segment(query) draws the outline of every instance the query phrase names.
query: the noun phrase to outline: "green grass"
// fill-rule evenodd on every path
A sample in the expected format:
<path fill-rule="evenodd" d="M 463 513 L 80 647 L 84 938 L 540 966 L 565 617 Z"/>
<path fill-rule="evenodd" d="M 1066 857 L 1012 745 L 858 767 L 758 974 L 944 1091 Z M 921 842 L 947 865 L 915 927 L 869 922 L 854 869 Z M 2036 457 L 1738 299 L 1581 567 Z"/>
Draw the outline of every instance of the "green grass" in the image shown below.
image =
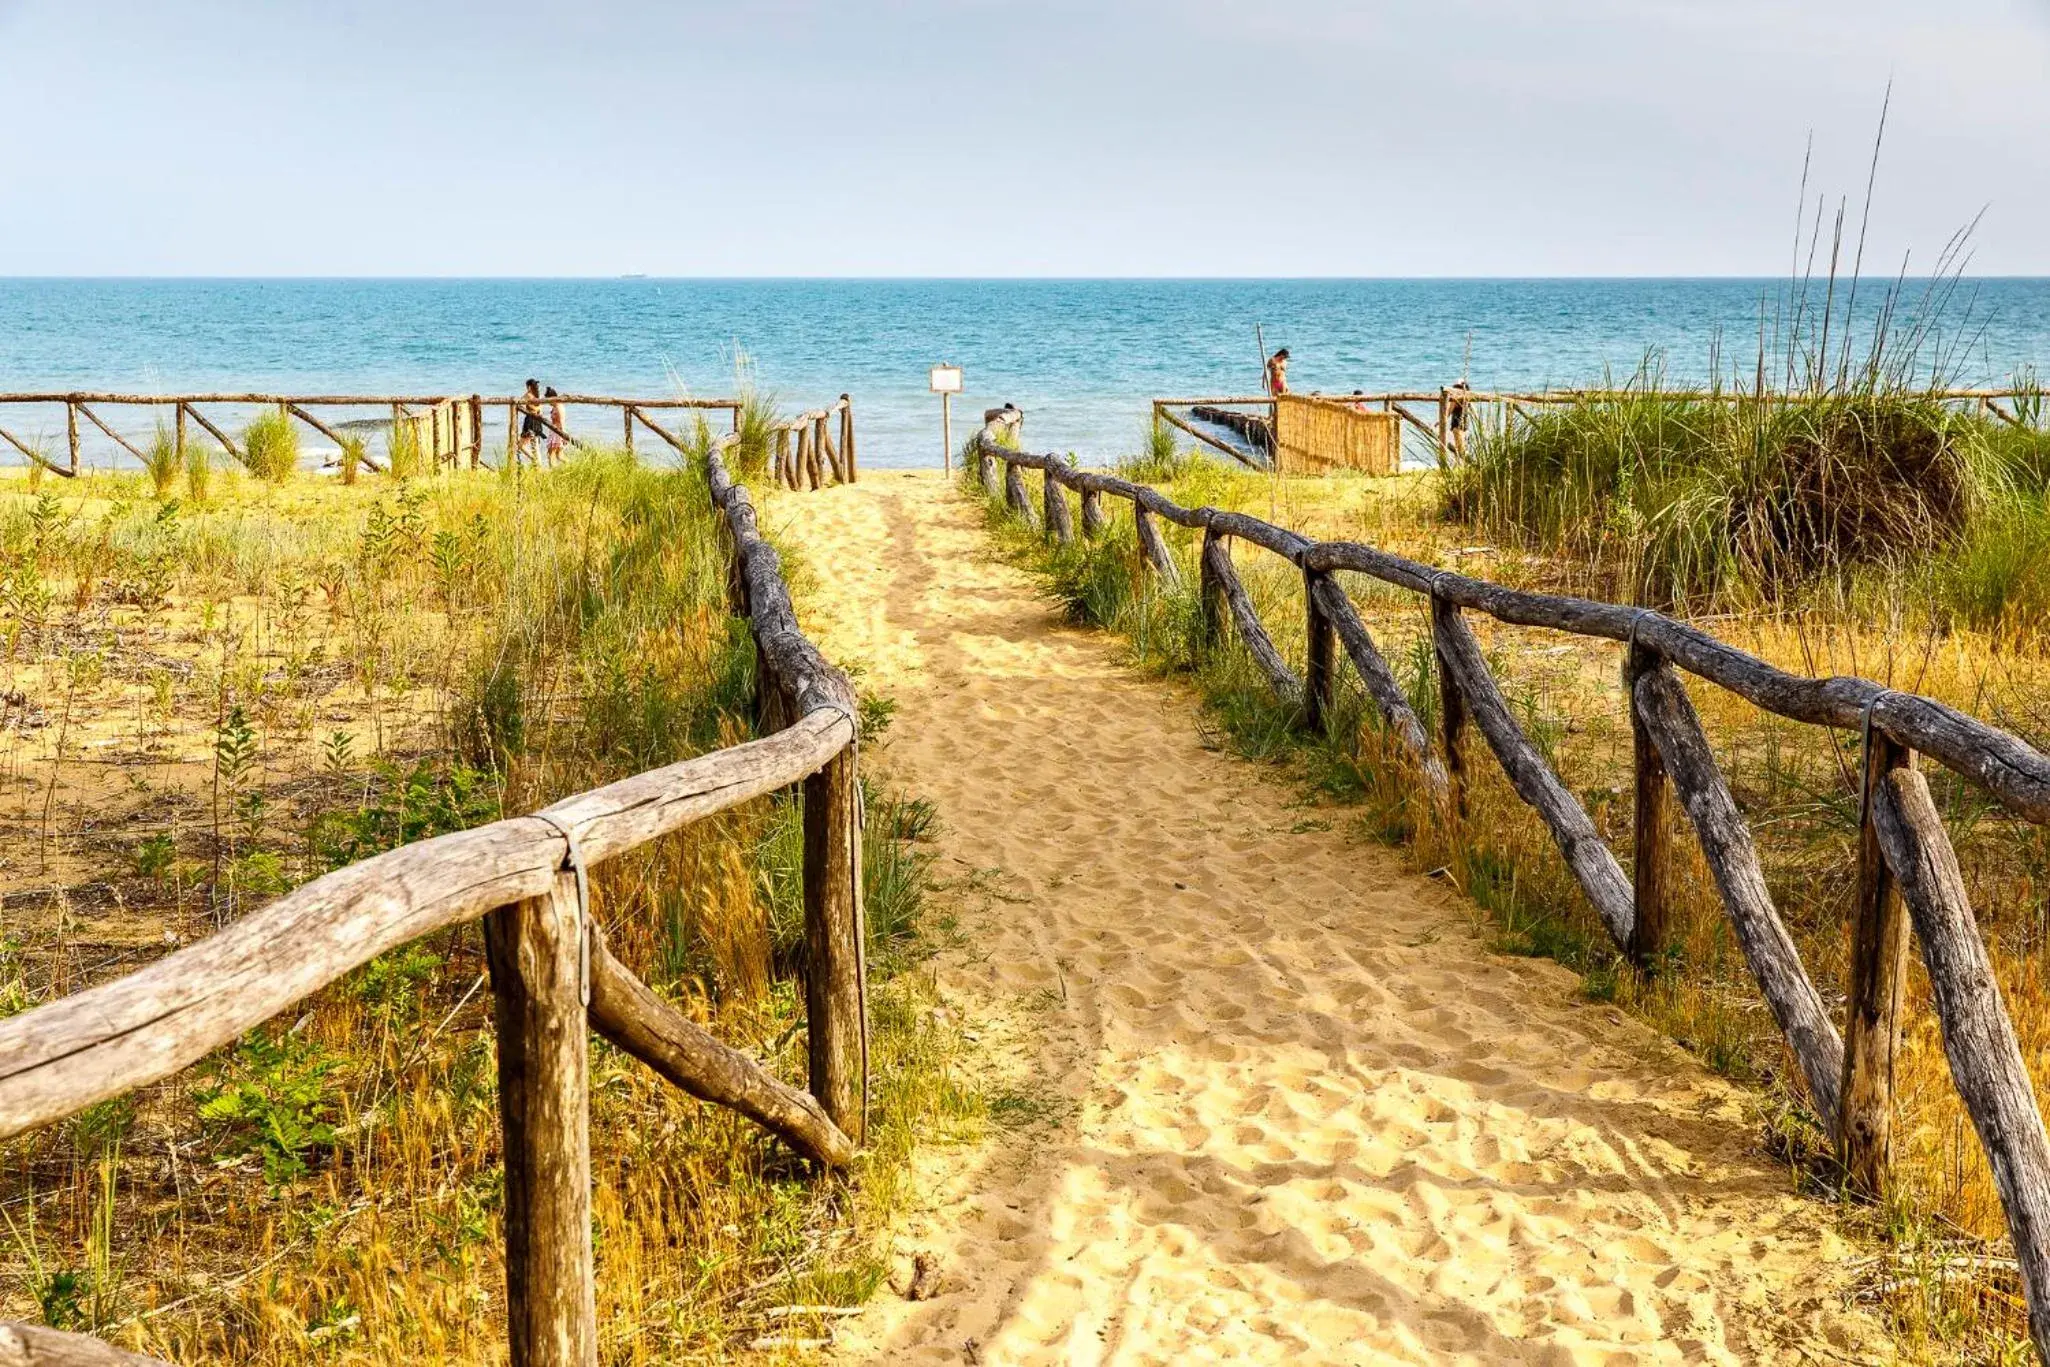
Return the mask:
<path fill-rule="evenodd" d="M 174 491 L 180 472 L 180 458 L 174 433 L 159 421 L 143 457 L 144 470 L 155 498 L 161 501 L 168 499 Z"/>

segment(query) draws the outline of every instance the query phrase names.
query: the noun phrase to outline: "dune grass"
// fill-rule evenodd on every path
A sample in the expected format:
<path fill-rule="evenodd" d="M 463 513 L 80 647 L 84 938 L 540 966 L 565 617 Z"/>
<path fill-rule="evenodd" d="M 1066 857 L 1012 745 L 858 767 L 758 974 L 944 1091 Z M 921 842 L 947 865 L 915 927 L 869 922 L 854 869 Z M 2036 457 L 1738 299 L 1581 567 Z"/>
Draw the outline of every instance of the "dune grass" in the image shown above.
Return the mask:
<path fill-rule="evenodd" d="M 11 1014 L 133 967 L 322 872 L 401 843 L 496 817 L 751 735 L 752 643 L 724 608 L 723 559 L 701 474 L 596 452 L 517 479 L 464 471 L 389 482 L 272 485 L 222 470 L 206 505 L 144 502 L 140 477 L 95 473 L 55 496 L 0 492 L 1 624 L 12 710 L 0 750 L 16 799 L 0 806 L 14 860 L 0 951 L 0 1009 Z M 479 929 L 466 925 L 395 950 L 179 1077 L 0 1147 L 0 1315 L 88 1331 L 180 1363 L 495 1362 L 503 1355 L 500 1183 L 492 1035 Z M 927 901 L 929 808 L 871 785 L 865 876 L 871 933 L 874 1080 L 871 1146 L 850 1178 L 823 1180 L 743 1120 L 691 1100 L 599 1041 L 593 1044 L 592 1093 L 601 1342 L 607 1363 L 657 1363 L 723 1355 L 765 1333 L 817 1335 L 824 1320 L 764 1318 L 768 1307 L 858 1302 L 887 1274 L 878 1233 L 905 1194 L 905 1162 L 916 1145 L 981 1125 L 987 1106 L 960 1072 L 958 1030 L 936 1014 L 923 959 L 947 923 Z M 789 794 L 749 802 L 595 870 L 594 899 L 612 949 L 679 1008 L 790 1079 L 803 1078 L 801 809 Z"/>
<path fill-rule="evenodd" d="M 1896 1185 L 1882 1206 L 1846 1195 L 1796 1069 L 1752 982 L 1704 863 L 1684 826 L 1674 832 L 1675 951 L 1657 980 L 1641 979 L 1614 951 L 1539 820 L 1518 799 L 1478 736 L 1472 740 L 1468 822 L 1447 830 L 1346 664 L 1331 738 L 1309 737 L 1236 642 L 1203 645 L 1193 534 L 1162 524 L 1182 568 L 1182 585 L 1170 589 L 1141 567 L 1128 509 L 1106 499 L 1112 522 L 1102 539 L 1062 549 L 1017 523 L 969 474 L 962 488 L 985 504 L 998 543 L 1037 574 L 1072 619 L 1119 633 L 1135 666 L 1188 681 L 1201 695 L 1217 742 L 1253 759 L 1289 766 L 1315 800 L 1349 811 L 1363 833 L 1404 847 L 1413 866 L 1451 881 L 1474 905 L 1476 928 L 1497 952 L 1547 956 L 1580 972 L 1583 995 L 1636 1013 L 1686 1046 L 1714 1070 L 1755 1088 L 1758 1145 L 1803 1187 L 1836 1202 L 1846 1231 L 1870 1242 L 1866 1290 L 1913 1354 L 1940 1362 L 2023 1361 L 2028 1350 L 1996 1192 L 1950 1080 L 1919 962 L 1913 967 L 1897 1082 Z M 1843 1001 L 1857 834 L 1856 738 L 1781 721 L 1704 684 L 1689 687 L 1758 842 L 1773 895 L 1825 1000 Z M 1755 613 L 1720 613 L 1710 629 L 1743 647 L 1802 673 L 1857 672 L 1935 696 L 2050 744 L 2050 662 L 2005 651 L 2002 636 L 1958 627 L 1943 636 L 1845 611 L 1841 600 L 1818 596 Z M 1517 718 L 1627 865 L 1631 843 L 1630 733 L 1616 645 L 1502 625 L 1468 614 Z M 1437 521 L 1447 496 L 1434 477 L 1274 481 L 1198 461 L 1165 488 L 1182 505 L 1240 508 L 1322 536 L 1350 536 L 1526 588 L 1587 589 L 1586 572 L 1558 555 L 1470 546 L 1471 529 Z M 1931 775 L 1984 929 L 1994 944 L 2001 989 L 2033 1068 L 2050 1058 L 2050 989 L 2040 970 L 2049 940 L 2050 832 L 2007 817 L 1970 786 L 1939 770 Z M 1427 727 L 1435 725 L 1437 690 L 1426 615 L 1417 596 L 1350 574 L 1343 581 Z M 1304 609 L 1299 573 L 1257 548 L 1238 548 L 1239 574 L 1278 647 L 1301 670 Z"/>
<path fill-rule="evenodd" d="M 299 446 L 297 430 L 289 416 L 279 409 L 258 414 L 244 428 L 242 459 L 245 469 L 258 478 L 273 483 L 283 483 L 296 473 L 299 460 Z"/>

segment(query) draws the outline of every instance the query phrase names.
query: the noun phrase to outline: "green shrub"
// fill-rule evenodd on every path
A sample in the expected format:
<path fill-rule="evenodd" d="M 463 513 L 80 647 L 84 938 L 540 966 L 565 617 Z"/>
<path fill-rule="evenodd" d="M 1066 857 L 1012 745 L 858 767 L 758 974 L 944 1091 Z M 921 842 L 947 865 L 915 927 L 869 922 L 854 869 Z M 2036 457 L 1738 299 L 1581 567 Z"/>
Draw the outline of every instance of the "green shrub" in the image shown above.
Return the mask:
<path fill-rule="evenodd" d="M 417 425 L 408 419 L 395 419 L 388 429 L 387 470 L 392 478 L 402 480 L 412 478 L 421 472 L 424 458 Z"/>
<path fill-rule="evenodd" d="M 243 432 L 243 465 L 253 476 L 271 483 L 284 483 L 298 468 L 299 450 L 297 431 L 288 415 L 281 411 L 268 411 L 252 419 Z"/>

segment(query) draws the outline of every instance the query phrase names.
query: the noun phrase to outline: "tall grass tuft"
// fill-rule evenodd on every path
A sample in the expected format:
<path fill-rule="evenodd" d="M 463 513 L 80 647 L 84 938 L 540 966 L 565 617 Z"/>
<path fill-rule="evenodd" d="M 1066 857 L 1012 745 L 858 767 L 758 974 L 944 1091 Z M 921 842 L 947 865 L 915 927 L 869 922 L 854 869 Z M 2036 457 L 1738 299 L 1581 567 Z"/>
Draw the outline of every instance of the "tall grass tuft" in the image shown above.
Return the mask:
<path fill-rule="evenodd" d="M 250 421 L 243 431 L 243 464 L 250 473 L 260 479 L 273 484 L 285 482 L 296 472 L 299 460 L 299 447 L 297 431 L 288 415 L 280 411 L 266 411 Z"/>
<path fill-rule="evenodd" d="M 394 480 L 404 480 L 412 478 L 420 473 L 423 463 L 423 452 L 417 424 L 402 418 L 393 420 L 388 429 L 387 471 Z"/>
<path fill-rule="evenodd" d="M 204 444 L 196 442 L 187 445 L 185 456 L 184 471 L 188 496 L 194 504 L 205 505 L 209 499 L 213 473 L 211 455 Z"/>
<path fill-rule="evenodd" d="M 174 433 L 160 421 L 156 426 L 151 442 L 143 454 L 143 465 L 154 495 L 160 502 L 171 496 L 181 471 L 179 453 Z"/>
<path fill-rule="evenodd" d="M 1156 419 L 1143 426 L 1138 453 L 1117 463 L 1118 474 L 1138 482 L 1165 483 L 1177 479 L 1196 456 L 1195 452 L 1180 445 L 1171 426 Z"/>
<path fill-rule="evenodd" d="M 360 436 L 348 435 L 342 438 L 338 455 L 338 465 L 341 482 L 345 485 L 355 485 L 358 481 L 366 452 L 365 443 Z"/>

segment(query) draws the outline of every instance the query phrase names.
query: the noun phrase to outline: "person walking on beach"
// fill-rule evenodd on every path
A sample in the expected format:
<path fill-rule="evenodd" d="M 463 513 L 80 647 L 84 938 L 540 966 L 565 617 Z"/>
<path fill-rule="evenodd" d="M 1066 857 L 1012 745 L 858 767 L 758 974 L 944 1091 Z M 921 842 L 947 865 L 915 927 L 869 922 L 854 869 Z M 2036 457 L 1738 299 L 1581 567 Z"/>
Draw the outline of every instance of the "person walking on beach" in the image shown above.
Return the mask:
<path fill-rule="evenodd" d="M 1450 441 L 1455 454 L 1463 460 L 1465 453 L 1465 433 L 1468 419 L 1470 386 L 1466 378 L 1462 377 L 1446 389 L 1444 399 Z"/>
<path fill-rule="evenodd" d="M 531 461 L 538 466 L 540 462 L 538 447 L 544 435 L 544 428 L 539 411 L 540 385 L 538 379 L 530 378 L 525 381 L 524 393 L 518 408 L 521 414 L 518 440 L 515 452 L 515 466 L 524 461 Z"/>
<path fill-rule="evenodd" d="M 1290 353 L 1287 347 L 1281 347 L 1267 360 L 1265 380 L 1270 396 L 1279 396 L 1287 393 L 1287 371 L 1290 358 Z"/>
<path fill-rule="evenodd" d="M 566 416 L 564 406 L 559 400 L 558 392 L 553 385 L 546 387 L 545 397 L 550 400 L 548 418 L 550 426 L 547 435 L 546 449 L 548 464 L 552 466 L 558 464 L 566 443 Z"/>

